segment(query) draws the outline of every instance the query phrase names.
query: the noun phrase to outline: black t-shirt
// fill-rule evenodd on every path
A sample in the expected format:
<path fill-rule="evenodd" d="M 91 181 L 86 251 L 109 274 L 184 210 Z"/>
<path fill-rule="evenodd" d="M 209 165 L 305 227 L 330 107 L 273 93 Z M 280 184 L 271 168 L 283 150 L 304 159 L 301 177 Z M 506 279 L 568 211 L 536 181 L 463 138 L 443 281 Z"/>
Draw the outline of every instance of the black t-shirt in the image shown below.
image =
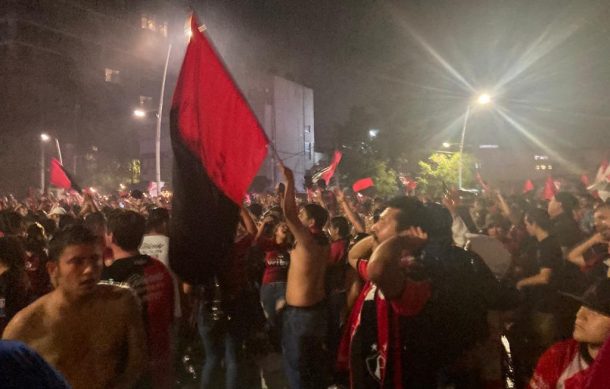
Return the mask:
<path fill-rule="evenodd" d="M 539 242 L 536 247 L 535 258 L 539 270 L 546 268 L 551 269 L 552 273 L 550 282 L 546 285 L 539 285 L 528 288 L 532 298 L 534 307 L 541 312 L 551 312 L 556 304 L 558 295 L 557 292 L 557 280 L 562 269 L 562 251 L 559 243 L 557 239 L 554 235 L 549 235 L 548 237 Z"/>
<path fill-rule="evenodd" d="M 577 222 L 569 215 L 564 212 L 553 219 L 552 235 L 556 237 L 560 247 L 570 249 L 580 242 L 583 238 L 583 234 Z"/>

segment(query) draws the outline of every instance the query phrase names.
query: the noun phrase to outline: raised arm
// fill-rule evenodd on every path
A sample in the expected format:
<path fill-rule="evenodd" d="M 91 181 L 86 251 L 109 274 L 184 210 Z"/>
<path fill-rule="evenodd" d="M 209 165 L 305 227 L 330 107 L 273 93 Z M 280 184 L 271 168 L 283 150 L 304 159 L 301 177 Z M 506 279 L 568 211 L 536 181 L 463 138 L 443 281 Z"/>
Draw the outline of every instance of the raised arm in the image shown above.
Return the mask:
<path fill-rule="evenodd" d="M 286 186 L 282 203 L 282 206 L 287 225 L 294 236 L 296 241 L 302 244 L 312 239 L 311 235 L 305 226 L 301 222 L 299 219 L 295 196 L 295 189 L 294 176 L 292 170 L 283 165 L 280 165 L 284 178 Z"/>
<path fill-rule="evenodd" d="M 401 258 L 404 251 L 417 252 L 427 239 L 427 234 L 418 228 L 411 228 L 389 239 L 380 244 L 374 251 L 368 263 L 367 272 L 370 280 L 378 286 L 386 297 L 391 299 L 400 295 L 404 289 L 407 278 L 401 266 Z"/>
<path fill-rule="evenodd" d="M 365 233 L 366 231 L 364 225 L 361 220 L 352 208 L 350 203 L 346 200 L 344 192 L 339 188 L 334 189 L 335 196 L 343 211 L 345 215 L 352 225 L 356 233 Z"/>
<path fill-rule="evenodd" d="M 358 264 L 359 259 L 369 259 L 371 256 L 376 245 L 376 243 L 373 236 L 369 236 L 362 239 L 355 244 L 350 250 L 348 254 L 348 261 L 351 267 L 357 270 Z"/>
<path fill-rule="evenodd" d="M 596 233 L 588 239 L 578 245 L 571 250 L 567 255 L 567 260 L 575 264 L 580 267 L 586 267 L 586 261 L 584 256 L 587 251 L 597 244 L 606 242 L 602 234 L 600 233 Z"/>
<path fill-rule="evenodd" d="M 240 210 L 240 216 L 243 223 L 248 233 L 249 234 L 253 236 L 257 236 L 258 231 L 256 225 L 253 220 L 251 216 L 249 211 L 247 210 L 245 206 L 242 206 Z"/>

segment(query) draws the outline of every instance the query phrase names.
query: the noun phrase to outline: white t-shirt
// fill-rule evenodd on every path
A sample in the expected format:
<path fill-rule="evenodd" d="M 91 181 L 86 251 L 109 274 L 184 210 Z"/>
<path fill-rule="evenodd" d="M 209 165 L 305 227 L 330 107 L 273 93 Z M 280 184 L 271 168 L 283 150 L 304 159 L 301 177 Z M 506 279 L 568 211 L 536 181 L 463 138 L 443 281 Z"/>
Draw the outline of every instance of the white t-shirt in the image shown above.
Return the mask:
<path fill-rule="evenodd" d="M 174 289 L 174 317 L 178 318 L 181 317 L 181 311 L 179 287 L 177 278 L 170 268 L 168 259 L 169 241 L 169 237 L 162 235 L 144 235 L 139 251 L 142 254 L 148 255 L 161 261 L 170 271 L 173 279 Z"/>

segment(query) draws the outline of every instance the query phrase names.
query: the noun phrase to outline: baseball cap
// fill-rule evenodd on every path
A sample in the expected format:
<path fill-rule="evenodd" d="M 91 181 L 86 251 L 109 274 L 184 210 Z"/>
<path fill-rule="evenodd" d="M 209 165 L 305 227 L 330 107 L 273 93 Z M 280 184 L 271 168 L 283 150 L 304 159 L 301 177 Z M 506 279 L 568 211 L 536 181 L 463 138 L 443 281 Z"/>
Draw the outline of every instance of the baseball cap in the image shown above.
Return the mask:
<path fill-rule="evenodd" d="M 610 279 L 604 279 L 594 284 L 586 290 L 582 296 L 578 296 L 567 293 L 562 293 L 562 294 L 572 298 L 579 302 L 584 306 L 599 313 L 610 317 Z"/>

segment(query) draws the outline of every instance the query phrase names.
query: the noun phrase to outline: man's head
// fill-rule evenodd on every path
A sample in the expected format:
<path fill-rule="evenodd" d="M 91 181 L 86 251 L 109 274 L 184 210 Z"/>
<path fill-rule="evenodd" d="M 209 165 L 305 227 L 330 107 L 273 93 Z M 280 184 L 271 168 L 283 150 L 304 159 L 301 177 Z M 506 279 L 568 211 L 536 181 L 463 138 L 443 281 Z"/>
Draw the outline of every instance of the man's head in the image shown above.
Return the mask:
<path fill-rule="evenodd" d="M 571 216 L 573 211 L 578 204 L 578 201 L 575 196 L 567 192 L 558 192 L 551 200 L 548 205 L 548 213 L 552 219 L 564 213 Z"/>
<path fill-rule="evenodd" d="M 159 207 L 151 209 L 148 216 L 146 222 L 146 233 L 156 233 L 165 235 L 169 235 L 169 224 L 170 216 L 169 212 L 166 208 Z"/>
<path fill-rule="evenodd" d="M 417 199 L 413 197 L 400 196 L 394 198 L 387 202 L 386 207 L 380 215 L 379 219 L 371 228 L 372 234 L 377 242 L 380 243 L 411 227 L 422 227 L 425 220 L 425 209 L 422 203 Z"/>
<path fill-rule="evenodd" d="M 328 212 L 324 208 L 317 204 L 309 203 L 302 207 L 299 213 L 299 218 L 303 225 L 308 228 L 321 230 L 325 225 L 328 220 Z"/>
<path fill-rule="evenodd" d="M 342 216 L 336 216 L 331 218 L 329 231 L 332 240 L 336 240 L 346 238 L 350 235 L 350 228 L 348 220 Z"/>
<path fill-rule="evenodd" d="M 593 216 L 594 220 L 595 230 L 603 235 L 605 239 L 610 240 L 610 204 L 606 203 L 603 203 L 596 208 Z"/>
<path fill-rule="evenodd" d="M 537 232 L 541 230 L 545 232 L 549 232 L 551 228 L 552 224 L 549 215 L 545 210 L 539 208 L 535 208 L 528 211 L 525 216 L 525 223 L 526 229 L 529 235 L 535 236 Z"/>
<path fill-rule="evenodd" d="M 599 346 L 605 342 L 610 336 L 610 279 L 605 279 L 593 285 L 580 297 L 575 297 L 582 305 L 576 316 L 575 325 L 573 336 L 575 340 L 582 343 L 586 343 L 593 346 Z"/>
<path fill-rule="evenodd" d="M 132 211 L 121 211 L 119 212 L 113 212 L 109 217 L 107 226 L 106 241 L 107 246 L 110 247 L 115 246 L 125 251 L 137 251 L 141 243 L 145 230 L 145 218 L 139 213 Z"/>
<path fill-rule="evenodd" d="M 101 276 L 102 265 L 101 258 L 101 248 L 98 243 L 98 239 L 87 227 L 80 225 L 73 225 L 56 233 L 49 245 L 49 260 L 47 264 L 47 269 L 52 282 L 55 287 L 62 290 L 67 294 L 77 297 L 84 297 L 94 292 Z"/>

